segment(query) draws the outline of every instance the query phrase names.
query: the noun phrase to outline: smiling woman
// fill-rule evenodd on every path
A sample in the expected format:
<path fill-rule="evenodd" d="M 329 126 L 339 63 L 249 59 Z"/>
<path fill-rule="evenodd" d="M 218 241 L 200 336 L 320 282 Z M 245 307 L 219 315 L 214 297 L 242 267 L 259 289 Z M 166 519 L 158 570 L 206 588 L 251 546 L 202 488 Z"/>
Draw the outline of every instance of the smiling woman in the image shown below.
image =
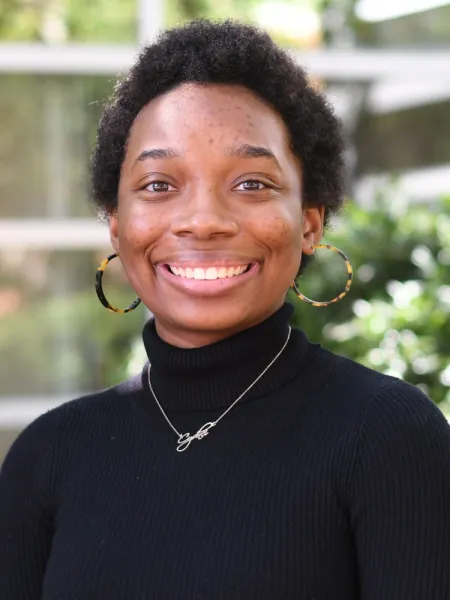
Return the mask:
<path fill-rule="evenodd" d="M 343 145 L 338 121 L 322 96 L 310 86 L 303 71 L 261 31 L 243 24 L 199 21 L 167 32 L 144 50 L 104 111 L 92 164 L 94 199 L 108 222 L 113 252 L 97 269 L 96 287 L 101 303 L 115 312 L 130 312 L 142 301 L 154 315 L 144 326 L 143 341 L 149 359 L 138 376 L 110 389 L 75 400 L 39 418 L 22 433 L 7 456 L 0 475 L 0 587 L 3 597 L 18 600 L 111 600 L 152 599 L 365 600 L 448 599 L 450 592 L 450 428 L 436 406 L 415 387 L 361 366 L 309 342 L 303 331 L 291 329 L 292 307 L 284 301 L 289 288 L 315 307 L 341 300 L 349 290 L 353 269 L 343 251 L 320 242 L 330 216 L 341 208 L 343 192 Z M 330 249 L 345 259 L 349 275 L 344 291 L 328 303 L 305 298 L 295 278 L 316 248 Z M 127 309 L 112 308 L 102 290 L 102 275 L 110 260 L 118 255 L 137 298 Z"/>

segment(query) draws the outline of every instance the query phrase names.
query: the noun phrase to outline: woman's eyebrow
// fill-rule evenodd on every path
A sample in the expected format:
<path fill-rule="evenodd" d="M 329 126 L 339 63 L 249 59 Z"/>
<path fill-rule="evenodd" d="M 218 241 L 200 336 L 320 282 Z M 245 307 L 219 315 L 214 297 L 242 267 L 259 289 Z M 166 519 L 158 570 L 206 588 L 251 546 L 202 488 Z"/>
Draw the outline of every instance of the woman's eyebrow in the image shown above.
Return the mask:
<path fill-rule="evenodd" d="M 147 149 L 141 152 L 134 162 L 133 165 L 134 167 L 137 162 L 142 162 L 148 159 L 152 159 L 154 160 L 168 158 L 178 158 L 182 155 L 178 151 L 172 148 L 168 147 L 169 148 L 157 148 Z"/>
<path fill-rule="evenodd" d="M 252 158 L 267 157 L 273 161 L 277 168 L 281 170 L 281 167 L 274 153 L 269 149 L 265 147 L 244 144 L 239 146 L 232 146 L 227 148 L 226 154 L 229 156 L 243 158 Z"/>
<path fill-rule="evenodd" d="M 268 148 L 261 146 L 257 146 L 246 144 L 238 146 L 231 146 L 227 148 L 226 153 L 229 157 L 250 158 L 256 158 L 265 157 L 271 159 L 277 168 L 281 170 L 281 167 L 274 153 Z M 173 148 L 168 147 L 166 148 L 154 148 L 143 150 L 134 161 L 133 166 L 137 163 L 150 159 L 155 160 L 169 158 L 178 158 L 182 156 L 181 153 Z"/>

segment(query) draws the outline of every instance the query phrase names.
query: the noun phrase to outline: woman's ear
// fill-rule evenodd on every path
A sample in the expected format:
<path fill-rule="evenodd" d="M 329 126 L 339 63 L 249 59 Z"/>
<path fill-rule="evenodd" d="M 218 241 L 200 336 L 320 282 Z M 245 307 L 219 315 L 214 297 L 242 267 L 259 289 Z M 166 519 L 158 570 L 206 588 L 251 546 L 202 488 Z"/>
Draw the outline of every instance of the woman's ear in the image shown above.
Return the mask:
<path fill-rule="evenodd" d="M 313 254 L 312 245 L 317 244 L 322 240 L 323 234 L 324 224 L 325 206 L 305 209 L 303 212 L 303 241 L 302 252 L 305 254 Z"/>
<path fill-rule="evenodd" d="M 117 254 L 119 254 L 119 245 L 118 232 L 119 228 L 118 226 L 117 211 L 111 213 L 108 218 L 109 222 L 109 226 L 110 238 L 112 246 Z"/>

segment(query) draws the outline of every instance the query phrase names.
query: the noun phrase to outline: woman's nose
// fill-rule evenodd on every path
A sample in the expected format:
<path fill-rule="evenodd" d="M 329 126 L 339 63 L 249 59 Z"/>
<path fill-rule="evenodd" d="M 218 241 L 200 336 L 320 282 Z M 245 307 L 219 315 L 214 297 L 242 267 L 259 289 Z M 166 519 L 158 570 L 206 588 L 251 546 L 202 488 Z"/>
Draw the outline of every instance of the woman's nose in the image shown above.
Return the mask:
<path fill-rule="evenodd" d="M 208 192 L 197 196 L 184 204 L 183 209 L 172 221 L 171 228 L 173 235 L 184 237 L 190 236 L 204 240 L 222 236 L 230 237 L 235 235 L 239 232 L 239 227 L 236 219 L 227 207 L 226 208 L 220 198 L 215 197 L 213 192 Z"/>

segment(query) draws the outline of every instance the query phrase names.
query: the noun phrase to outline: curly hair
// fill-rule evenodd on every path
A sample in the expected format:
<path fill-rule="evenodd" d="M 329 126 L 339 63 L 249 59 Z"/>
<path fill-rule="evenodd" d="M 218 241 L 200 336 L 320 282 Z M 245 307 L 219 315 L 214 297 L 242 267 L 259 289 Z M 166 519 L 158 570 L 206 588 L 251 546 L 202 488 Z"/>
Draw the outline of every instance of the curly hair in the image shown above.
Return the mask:
<path fill-rule="evenodd" d="M 283 50 L 276 45 L 267 33 L 254 26 L 228 20 L 220 23 L 200 19 L 162 33 L 155 42 L 143 49 L 127 77 L 119 81 L 99 123 L 97 140 L 92 159 L 92 177 L 93 199 L 100 213 L 111 214 L 117 206 L 117 195 L 121 168 L 131 127 L 140 110 L 153 99 L 184 83 L 241 85 L 249 89 L 266 102 L 281 116 L 290 134 L 291 150 L 301 160 L 303 175 L 303 200 L 308 207 L 325 207 L 325 225 L 331 215 L 338 212 L 343 203 L 344 175 L 343 140 L 339 121 L 323 96 L 309 84 L 305 71 Z"/>

